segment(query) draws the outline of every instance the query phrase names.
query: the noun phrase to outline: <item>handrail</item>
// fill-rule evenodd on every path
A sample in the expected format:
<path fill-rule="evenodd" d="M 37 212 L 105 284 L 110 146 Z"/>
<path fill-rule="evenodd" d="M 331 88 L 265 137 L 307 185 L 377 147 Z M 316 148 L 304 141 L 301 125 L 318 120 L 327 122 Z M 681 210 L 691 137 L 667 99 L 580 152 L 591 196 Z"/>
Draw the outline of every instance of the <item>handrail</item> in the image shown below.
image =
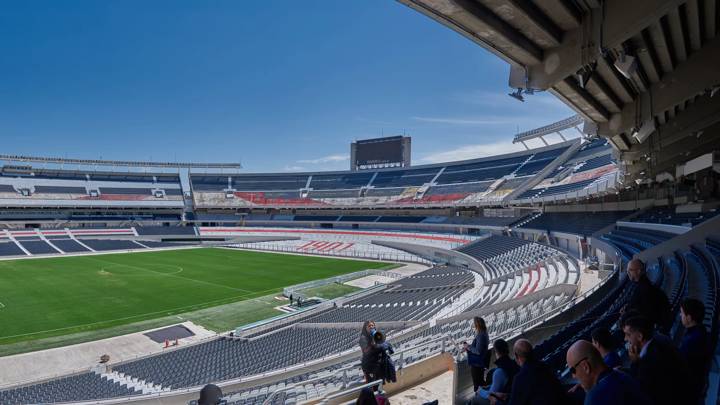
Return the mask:
<path fill-rule="evenodd" d="M 352 393 L 367 388 L 378 386 L 378 391 L 383 392 L 382 388 L 383 382 L 382 380 L 377 380 L 372 382 L 356 387 L 351 388 L 344 391 L 339 392 L 329 396 L 324 397 L 319 404 L 326 404 L 328 400 L 338 398 Z"/>

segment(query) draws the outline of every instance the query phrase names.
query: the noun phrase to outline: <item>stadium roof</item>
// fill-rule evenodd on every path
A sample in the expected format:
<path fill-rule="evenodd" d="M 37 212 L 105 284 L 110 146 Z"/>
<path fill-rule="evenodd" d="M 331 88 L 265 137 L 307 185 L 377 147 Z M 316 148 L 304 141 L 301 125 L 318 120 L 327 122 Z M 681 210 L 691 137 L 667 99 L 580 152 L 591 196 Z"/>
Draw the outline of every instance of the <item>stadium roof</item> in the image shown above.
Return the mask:
<path fill-rule="evenodd" d="M 584 123 L 584 120 L 578 115 L 573 116 L 554 123 L 527 131 L 519 133 L 513 138 L 513 143 L 521 142 L 527 147 L 523 142 L 536 138 L 540 138 L 547 144 L 543 138 L 543 136 L 556 133 L 565 141 L 565 138 L 560 131 L 572 128 L 574 128 L 581 132 L 578 126 Z"/>
<path fill-rule="evenodd" d="M 173 168 L 198 168 L 221 169 L 242 169 L 241 163 L 209 163 L 187 162 L 167 162 L 145 161 L 127 161 L 107 160 L 85 159 L 72 159 L 52 157 L 44 157 L 17 155 L 0 154 L 0 160 L 19 162 L 50 163 L 51 164 L 71 164 L 82 165 L 107 166 L 148 167 Z"/>
<path fill-rule="evenodd" d="M 720 94 L 712 98 L 720 87 L 720 40 L 717 36 L 718 0 L 604 0 L 397 0 L 458 32 L 511 64 L 510 86 L 519 90 L 516 97 L 538 90 L 550 91 L 595 125 L 597 134 L 607 138 L 619 152 L 630 176 L 650 175 L 666 171 L 674 174 L 677 165 L 705 153 L 716 145 L 720 131 Z M 689 153 L 679 155 L 678 149 Z"/>

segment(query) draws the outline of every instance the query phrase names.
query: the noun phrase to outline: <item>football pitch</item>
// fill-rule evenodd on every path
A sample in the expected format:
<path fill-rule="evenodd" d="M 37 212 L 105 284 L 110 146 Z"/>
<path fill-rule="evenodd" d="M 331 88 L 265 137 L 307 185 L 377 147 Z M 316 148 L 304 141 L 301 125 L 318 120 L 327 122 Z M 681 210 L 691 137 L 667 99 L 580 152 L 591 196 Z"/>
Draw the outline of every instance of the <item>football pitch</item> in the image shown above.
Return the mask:
<path fill-rule="evenodd" d="M 93 255 L 23 260 L 0 261 L 0 345 L 100 329 L 202 309 L 277 293 L 287 286 L 362 270 L 387 267 L 388 263 L 278 254 L 216 248 L 200 248 L 151 252 Z"/>

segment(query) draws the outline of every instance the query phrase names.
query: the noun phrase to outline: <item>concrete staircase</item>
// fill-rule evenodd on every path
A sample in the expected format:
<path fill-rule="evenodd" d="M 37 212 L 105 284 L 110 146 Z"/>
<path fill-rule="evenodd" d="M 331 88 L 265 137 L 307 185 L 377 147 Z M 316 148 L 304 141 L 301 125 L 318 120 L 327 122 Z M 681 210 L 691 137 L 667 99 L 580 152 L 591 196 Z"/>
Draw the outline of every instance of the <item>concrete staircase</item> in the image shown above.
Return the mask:
<path fill-rule="evenodd" d="M 95 373 L 105 377 L 110 381 L 117 382 L 121 385 L 125 385 L 129 388 L 131 388 L 143 394 L 149 394 L 172 391 L 170 388 L 165 388 L 158 384 L 152 384 L 148 383 L 143 380 L 121 373 L 113 371 L 108 371 L 102 372 L 98 370 L 94 370 Z"/>

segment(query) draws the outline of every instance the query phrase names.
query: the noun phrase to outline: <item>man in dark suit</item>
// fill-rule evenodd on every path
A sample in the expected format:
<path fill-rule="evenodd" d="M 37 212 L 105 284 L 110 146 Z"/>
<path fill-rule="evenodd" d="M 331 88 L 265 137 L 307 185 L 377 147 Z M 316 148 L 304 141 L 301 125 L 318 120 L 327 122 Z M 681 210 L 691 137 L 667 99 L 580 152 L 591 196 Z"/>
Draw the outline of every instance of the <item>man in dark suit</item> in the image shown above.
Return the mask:
<path fill-rule="evenodd" d="M 679 349 L 686 361 L 688 366 L 690 375 L 689 379 L 691 386 L 689 390 L 690 399 L 687 403 L 695 405 L 703 402 L 707 385 L 707 379 L 710 367 L 710 361 L 712 357 L 712 352 L 710 338 L 708 333 L 705 327 L 702 323 L 705 316 L 705 305 L 700 301 L 693 298 L 687 298 L 681 304 L 681 322 L 686 329 Z"/>
<path fill-rule="evenodd" d="M 652 284 L 647 276 L 645 263 L 638 259 L 633 259 L 628 263 L 627 270 L 627 275 L 630 281 L 634 283 L 636 287 L 634 292 L 628 303 L 623 310 L 625 312 L 632 311 L 636 311 L 642 316 L 650 320 L 657 326 L 659 330 L 665 332 L 669 330 L 672 322 L 672 318 L 670 306 L 667 296 L 661 289 Z"/>
<path fill-rule="evenodd" d="M 679 351 L 673 345 L 669 338 L 663 335 L 655 333 L 652 321 L 642 316 L 637 316 L 625 320 L 623 327 L 625 339 L 629 344 L 628 354 L 632 363 L 631 374 L 636 377 L 646 394 L 658 405 L 674 405 L 688 402 L 688 390 L 690 386 L 688 380 L 688 371 L 687 366 Z"/>
<path fill-rule="evenodd" d="M 566 403 L 566 399 L 564 391 L 559 381 L 552 370 L 544 363 L 534 358 L 532 345 L 527 339 L 520 339 L 515 343 L 514 348 L 515 359 L 520 368 L 520 370 L 513 379 L 511 392 L 508 398 L 505 394 L 498 397 L 503 400 L 507 400 L 508 405 L 557 405 Z"/>

